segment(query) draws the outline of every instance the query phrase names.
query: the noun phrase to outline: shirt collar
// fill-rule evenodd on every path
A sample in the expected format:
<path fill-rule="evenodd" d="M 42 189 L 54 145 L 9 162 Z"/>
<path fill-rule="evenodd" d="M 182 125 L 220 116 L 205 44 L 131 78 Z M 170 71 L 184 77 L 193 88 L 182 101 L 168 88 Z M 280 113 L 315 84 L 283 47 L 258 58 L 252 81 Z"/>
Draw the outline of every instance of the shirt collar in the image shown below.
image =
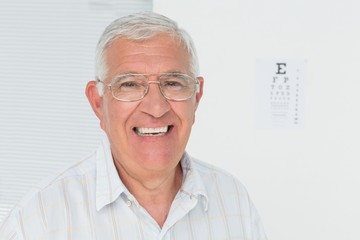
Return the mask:
<path fill-rule="evenodd" d="M 208 207 L 208 196 L 204 182 L 199 172 L 194 166 L 194 161 L 190 156 L 190 155 L 185 152 L 185 153 L 181 161 L 181 163 L 183 171 L 184 178 L 183 179 L 183 183 L 180 189 L 181 192 L 187 195 L 191 198 L 193 197 L 201 201 L 203 205 L 205 211 L 207 211 Z"/>
<path fill-rule="evenodd" d="M 114 164 L 109 141 L 106 135 L 105 135 L 99 147 L 96 152 L 96 206 L 97 212 L 105 206 L 115 201 L 123 192 L 127 192 L 127 189 L 121 180 Z M 180 191 L 183 193 L 195 198 L 202 200 L 205 212 L 208 209 L 208 197 L 204 183 L 198 171 L 194 166 L 193 159 L 185 152 L 181 161 L 181 164 L 183 172 L 183 182 Z"/>
<path fill-rule="evenodd" d="M 110 144 L 108 140 L 107 136 L 104 136 L 100 146 L 99 147 L 96 152 L 96 208 L 98 211 L 106 205 L 115 201 L 126 188 L 119 177 L 118 173 L 114 164 L 113 158 L 111 153 Z"/>

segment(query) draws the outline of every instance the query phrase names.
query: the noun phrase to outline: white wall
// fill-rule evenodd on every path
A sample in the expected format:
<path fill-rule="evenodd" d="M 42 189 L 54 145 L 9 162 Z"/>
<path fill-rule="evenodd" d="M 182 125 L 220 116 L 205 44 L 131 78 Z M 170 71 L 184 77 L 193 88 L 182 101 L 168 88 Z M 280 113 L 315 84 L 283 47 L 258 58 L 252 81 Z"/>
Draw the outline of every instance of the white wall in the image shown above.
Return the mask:
<path fill-rule="evenodd" d="M 360 106 L 360 79 L 359 75 L 360 63 L 360 2 L 353 0 L 334 1 L 314 0 L 293 1 L 279 0 L 266 1 L 262 0 L 202 0 L 194 1 L 154 0 L 154 11 L 164 14 L 178 21 L 193 37 L 198 49 L 202 74 L 205 78 L 205 93 L 197 115 L 197 119 L 188 150 L 194 156 L 222 167 L 236 175 L 247 187 L 262 217 L 269 239 L 282 240 L 326 239 L 331 240 L 339 239 L 344 240 L 360 239 L 358 228 L 360 221 L 360 188 L 359 164 Z M 305 116 L 304 128 L 300 130 L 261 130 L 254 127 L 254 107 L 253 103 L 256 59 L 264 58 L 283 58 L 304 59 L 308 60 L 307 69 Z"/>

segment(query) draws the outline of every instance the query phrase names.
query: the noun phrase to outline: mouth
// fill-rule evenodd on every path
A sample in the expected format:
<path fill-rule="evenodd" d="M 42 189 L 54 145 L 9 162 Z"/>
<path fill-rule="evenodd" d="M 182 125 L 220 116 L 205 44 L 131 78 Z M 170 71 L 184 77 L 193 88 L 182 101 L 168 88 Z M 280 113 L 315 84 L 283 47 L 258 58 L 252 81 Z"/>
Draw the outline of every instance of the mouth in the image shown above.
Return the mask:
<path fill-rule="evenodd" d="M 148 136 L 152 137 L 163 136 L 167 134 L 173 127 L 173 125 L 169 125 L 167 126 L 152 128 L 134 127 L 133 130 L 137 135 L 142 136 Z"/>

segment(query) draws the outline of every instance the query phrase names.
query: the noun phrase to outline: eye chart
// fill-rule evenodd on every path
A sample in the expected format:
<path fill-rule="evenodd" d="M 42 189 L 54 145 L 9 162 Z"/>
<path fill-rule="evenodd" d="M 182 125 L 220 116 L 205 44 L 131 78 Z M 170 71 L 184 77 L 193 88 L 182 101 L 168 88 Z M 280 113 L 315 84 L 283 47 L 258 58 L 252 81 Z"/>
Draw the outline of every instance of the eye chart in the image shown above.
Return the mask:
<path fill-rule="evenodd" d="M 302 127 L 304 119 L 304 87 L 306 72 L 306 60 L 258 60 L 256 67 L 255 100 L 255 119 L 256 127 L 270 129 L 297 129 Z"/>

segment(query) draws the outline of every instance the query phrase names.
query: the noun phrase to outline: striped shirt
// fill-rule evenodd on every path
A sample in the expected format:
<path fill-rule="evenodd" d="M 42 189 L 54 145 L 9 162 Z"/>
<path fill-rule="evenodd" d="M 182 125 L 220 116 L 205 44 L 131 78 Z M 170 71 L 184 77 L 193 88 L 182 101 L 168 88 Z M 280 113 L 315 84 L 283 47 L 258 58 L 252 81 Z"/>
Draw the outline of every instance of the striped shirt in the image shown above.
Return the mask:
<path fill-rule="evenodd" d="M 113 161 L 108 140 L 104 139 L 97 151 L 82 161 L 72 166 L 32 191 L 12 210 L 7 218 L 0 227 L 0 240 L 38 240 L 43 239 L 58 240 L 84 240 L 97 239 L 101 240 L 140 239 L 148 240 L 163 239 L 169 240 L 206 239 L 225 239 L 262 240 L 266 239 L 259 217 L 243 185 L 228 173 L 207 164 L 194 159 L 185 153 L 181 161 L 184 177 L 181 188 L 173 201 L 169 214 L 162 229 L 150 215 L 137 201 L 127 189 L 119 177 Z"/>

